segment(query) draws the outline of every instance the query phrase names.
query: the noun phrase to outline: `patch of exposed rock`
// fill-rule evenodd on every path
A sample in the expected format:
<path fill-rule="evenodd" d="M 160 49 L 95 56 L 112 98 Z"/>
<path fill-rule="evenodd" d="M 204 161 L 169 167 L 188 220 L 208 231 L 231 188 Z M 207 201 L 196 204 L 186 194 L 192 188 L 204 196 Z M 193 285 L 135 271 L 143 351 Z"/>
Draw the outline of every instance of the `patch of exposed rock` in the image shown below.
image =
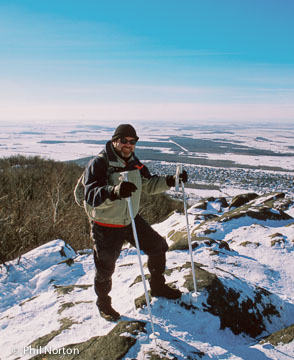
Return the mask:
<path fill-rule="evenodd" d="M 203 244 L 210 247 L 213 245 L 217 245 L 220 249 L 225 249 L 229 251 L 230 251 L 230 248 L 227 242 L 220 240 L 215 240 L 208 237 L 193 236 L 192 238 L 191 236 L 191 243 L 192 249 L 195 249 L 202 244 Z M 169 239 L 175 242 L 169 247 L 169 251 L 182 250 L 188 250 L 189 248 L 188 241 L 187 232 L 179 231 L 173 234 Z"/>
<path fill-rule="evenodd" d="M 254 193 L 247 193 L 245 194 L 241 194 L 234 196 L 229 207 L 230 209 L 242 206 L 243 205 L 258 197 L 258 194 Z"/>
<path fill-rule="evenodd" d="M 68 345 L 60 349 L 55 349 L 55 354 L 46 354 L 46 359 L 50 360 L 61 359 L 71 360 L 75 359 L 90 360 L 108 360 L 121 359 L 137 341 L 137 338 L 140 333 L 145 333 L 145 323 L 137 321 L 121 321 L 106 335 L 93 337 L 85 342 Z M 44 355 L 39 354 L 31 359 L 38 360 L 44 359 Z"/>
<path fill-rule="evenodd" d="M 246 292 L 247 293 L 252 293 L 252 297 L 245 296 L 244 288 L 249 286 L 247 284 L 238 279 L 232 282 L 232 287 L 225 286 L 218 276 L 204 269 L 203 266 L 196 265 L 195 270 L 197 277 L 197 287 L 198 291 L 203 291 L 207 292 L 207 301 L 203 305 L 206 311 L 220 318 L 220 329 L 230 328 L 234 334 L 244 333 L 254 338 L 258 336 L 264 331 L 266 331 L 266 324 L 265 320 L 272 322 L 271 318 L 274 316 L 280 317 L 280 311 L 282 310 L 277 308 L 272 300 L 275 296 L 266 290 L 258 287 Z M 184 285 L 189 291 L 193 291 L 192 271 L 189 275 L 185 276 L 186 280 Z"/>
<path fill-rule="evenodd" d="M 269 343 L 275 346 L 276 346 L 280 344 L 287 344 L 293 341 L 294 339 L 294 324 L 281 330 L 273 333 L 269 336 L 263 339 L 260 343 L 260 344 Z"/>

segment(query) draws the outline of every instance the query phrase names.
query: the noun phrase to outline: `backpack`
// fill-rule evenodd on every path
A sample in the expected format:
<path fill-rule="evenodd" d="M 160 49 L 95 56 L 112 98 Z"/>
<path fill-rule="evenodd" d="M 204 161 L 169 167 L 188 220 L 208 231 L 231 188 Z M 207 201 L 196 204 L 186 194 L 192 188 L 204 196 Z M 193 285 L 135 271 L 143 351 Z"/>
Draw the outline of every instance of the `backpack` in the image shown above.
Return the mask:
<path fill-rule="evenodd" d="M 74 198 L 77 205 L 84 208 L 84 202 L 85 198 L 84 191 L 84 175 L 86 170 L 84 170 L 77 182 L 74 189 Z M 102 152 L 98 154 L 98 157 L 102 158 L 105 162 L 107 166 L 107 177 L 113 172 L 116 170 L 114 168 L 109 166 L 109 163 L 108 158 L 106 153 Z"/>

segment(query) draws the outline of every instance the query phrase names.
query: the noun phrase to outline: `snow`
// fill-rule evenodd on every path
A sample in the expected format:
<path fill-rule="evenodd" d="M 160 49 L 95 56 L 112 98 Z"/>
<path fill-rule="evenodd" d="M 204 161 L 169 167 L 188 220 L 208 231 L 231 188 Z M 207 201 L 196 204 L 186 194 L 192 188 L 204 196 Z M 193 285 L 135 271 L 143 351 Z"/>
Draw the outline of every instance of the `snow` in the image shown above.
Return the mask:
<path fill-rule="evenodd" d="M 94 266 L 91 251 L 81 254 L 76 253 L 61 240 L 55 240 L 25 254 L 19 261 L 15 260 L 8 263 L 9 269 L 1 267 L 0 280 L 1 297 L 0 334 L 1 359 L 16 359 L 20 354 L 22 359 L 30 359 L 35 354 L 30 354 L 26 347 L 40 337 L 60 328 L 60 319 L 70 319 L 73 323 L 69 328 L 62 331 L 47 344 L 47 348 L 58 349 L 66 345 L 85 341 L 92 337 L 106 334 L 116 325 L 101 318 L 96 308 L 93 288 Z M 216 274 L 231 286 L 235 283 L 242 296 L 250 296 L 254 286 L 261 286 L 274 294 L 278 306 L 283 299 L 285 305 L 283 318 L 279 320 L 283 325 L 291 325 L 294 321 L 293 303 L 294 271 L 294 225 L 285 226 L 281 221 L 279 227 L 275 222 L 268 222 L 267 225 L 255 223 L 240 224 L 237 218 L 235 225 L 222 230 L 222 237 L 230 246 L 233 252 L 219 257 L 211 255 L 211 249 L 205 246 L 199 246 L 194 251 L 194 260 L 207 266 L 208 271 Z M 152 340 L 146 335 L 141 335 L 124 359 L 144 359 L 144 354 L 151 349 L 160 353 L 160 349 L 164 349 L 179 359 L 185 359 L 187 354 L 202 350 L 206 359 L 287 359 L 294 355 L 294 342 L 274 347 L 267 344 L 261 345 L 256 341 L 243 335 L 236 336 L 228 329 L 220 330 L 220 319 L 204 311 L 205 294 L 198 292 L 196 299 L 183 287 L 184 277 L 190 270 L 186 269 L 181 271 L 175 271 L 167 277 L 167 282 L 175 282 L 183 292 L 182 301 L 197 307 L 196 317 L 177 303 L 166 299 L 153 298 L 151 302 L 152 313 L 155 329 L 160 335 L 157 340 Z M 113 279 L 113 289 L 111 293 L 114 307 L 128 319 L 146 321 L 149 335 L 151 330 L 147 308 L 135 309 L 134 300 L 143 294 L 142 282 L 129 287 L 140 272 L 135 248 L 126 246 L 119 257 Z M 185 216 L 175 213 L 163 222 L 153 226 L 160 234 L 167 237 L 171 229 L 176 231 L 185 229 Z M 179 267 L 189 261 L 188 251 L 167 252 L 167 268 Z M 285 243 L 271 247 L 272 234 L 282 234 Z M 61 295 L 58 291 L 58 286 L 77 285 L 70 291 Z M 196 208 L 190 208 L 189 220 L 192 226 Z M 74 264 L 68 266 L 62 260 L 74 258 Z M 240 246 L 245 240 L 253 243 L 249 246 Z M 268 324 L 268 329 L 276 330 L 276 324 Z M 142 254 L 143 264 L 148 258 Z M 259 243 L 258 247 L 254 246 L 255 241 Z M 73 304 L 61 308 L 65 304 Z M 288 211 L 292 213 L 293 208 Z"/>

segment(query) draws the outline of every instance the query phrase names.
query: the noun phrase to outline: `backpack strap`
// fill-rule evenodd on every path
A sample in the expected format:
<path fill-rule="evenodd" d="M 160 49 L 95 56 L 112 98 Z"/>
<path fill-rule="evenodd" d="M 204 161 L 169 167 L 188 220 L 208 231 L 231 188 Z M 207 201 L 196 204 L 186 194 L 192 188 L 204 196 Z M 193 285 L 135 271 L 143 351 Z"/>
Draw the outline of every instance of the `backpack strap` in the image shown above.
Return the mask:
<path fill-rule="evenodd" d="M 84 175 L 85 171 L 83 171 L 83 172 L 79 179 L 78 180 L 74 189 L 74 196 L 76 204 L 80 207 L 84 207 L 84 202 L 83 204 L 84 198 Z"/>
<path fill-rule="evenodd" d="M 103 159 L 106 165 L 107 171 L 107 183 L 109 178 L 112 173 L 116 172 L 116 168 L 112 166 L 109 165 L 109 161 L 106 151 L 102 150 L 98 155 L 99 158 Z"/>
<path fill-rule="evenodd" d="M 98 154 L 98 157 L 103 159 L 105 161 L 107 169 L 107 179 L 109 179 L 110 175 L 116 172 L 121 172 L 126 171 L 126 167 L 116 166 L 110 165 L 110 161 L 108 156 L 107 151 L 103 150 Z"/>

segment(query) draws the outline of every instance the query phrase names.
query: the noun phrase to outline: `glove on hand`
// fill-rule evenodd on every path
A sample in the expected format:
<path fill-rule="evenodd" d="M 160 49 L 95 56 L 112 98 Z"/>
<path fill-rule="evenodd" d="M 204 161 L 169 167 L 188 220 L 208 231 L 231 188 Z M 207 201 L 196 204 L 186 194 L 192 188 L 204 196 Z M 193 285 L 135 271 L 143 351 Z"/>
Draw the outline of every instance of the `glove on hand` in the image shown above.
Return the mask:
<path fill-rule="evenodd" d="M 137 189 L 136 185 L 133 183 L 123 181 L 125 182 L 122 182 L 118 185 L 114 187 L 114 195 L 119 199 L 123 198 L 127 198 L 131 196 L 132 192 L 135 192 Z"/>
<path fill-rule="evenodd" d="M 176 175 L 167 175 L 166 178 L 166 182 L 169 187 L 174 187 L 176 182 Z M 186 171 L 184 169 L 183 171 L 180 175 L 179 173 L 179 183 L 184 182 L 182 183 L 186 183 L 188 179 L 188 175 Z"/>

